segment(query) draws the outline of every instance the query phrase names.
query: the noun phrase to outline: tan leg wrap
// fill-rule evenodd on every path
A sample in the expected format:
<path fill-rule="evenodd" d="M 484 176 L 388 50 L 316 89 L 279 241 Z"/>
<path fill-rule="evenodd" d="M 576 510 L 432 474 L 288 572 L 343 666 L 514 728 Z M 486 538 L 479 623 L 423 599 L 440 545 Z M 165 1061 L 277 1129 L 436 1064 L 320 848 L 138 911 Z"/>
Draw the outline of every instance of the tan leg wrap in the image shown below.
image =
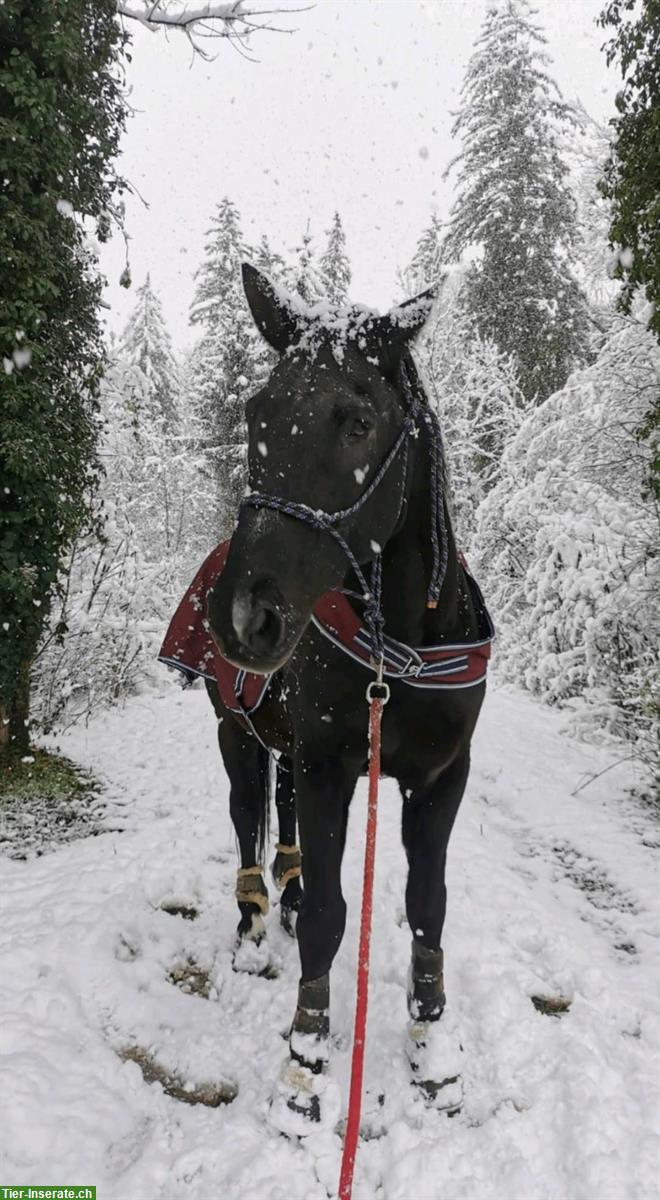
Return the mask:
<path fill-rule="evenodd" d="M 238 869 L 235 894 L 238 902 L 243 903 L 252 903 L 256 905 L 264 916 L 269 912 L 269 902 L 267 890 L 263 878 L 263 868 L 258 865 L 251 867 Z"/>

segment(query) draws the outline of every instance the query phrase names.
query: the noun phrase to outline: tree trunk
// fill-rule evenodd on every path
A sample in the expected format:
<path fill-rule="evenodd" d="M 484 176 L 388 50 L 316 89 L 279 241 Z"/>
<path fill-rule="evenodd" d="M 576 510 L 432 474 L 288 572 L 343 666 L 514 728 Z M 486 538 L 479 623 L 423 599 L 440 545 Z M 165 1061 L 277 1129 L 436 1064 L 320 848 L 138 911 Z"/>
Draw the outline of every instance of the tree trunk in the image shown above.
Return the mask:
<path fill-rule="evenodd" d="M 7 703 L 0 701 L 0 757 L 7 757 L 22 753 L 27 753 L 29 749 L 29 711 L 30 689 L 30 664 L 26 660 L 21 666 L 18 684 L 14 694 Z"/>

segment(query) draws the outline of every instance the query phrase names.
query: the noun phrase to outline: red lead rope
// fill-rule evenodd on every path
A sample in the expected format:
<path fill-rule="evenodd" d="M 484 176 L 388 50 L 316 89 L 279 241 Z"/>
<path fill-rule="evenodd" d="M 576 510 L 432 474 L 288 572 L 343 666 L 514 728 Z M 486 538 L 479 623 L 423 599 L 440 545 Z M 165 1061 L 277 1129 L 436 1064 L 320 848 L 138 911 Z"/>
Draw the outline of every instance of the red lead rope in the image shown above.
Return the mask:
<path fill-rule="evenodd" d="M 369 782 L 368 805 L 357 979 L 357 992 L 349 1102 L 339 1184 L 339 1200 L 351 1200 L 353 1178 L 360 1124 L 368 999 L 369 967 L 377 822 L 378 785 L 380 774 L 381 742 L 381 726 L 383 707 L 389 697 L 389 689 L 386 684 L 374 683 L 368 688 L 367 695 L 370 704 L 369 725 Z"/>

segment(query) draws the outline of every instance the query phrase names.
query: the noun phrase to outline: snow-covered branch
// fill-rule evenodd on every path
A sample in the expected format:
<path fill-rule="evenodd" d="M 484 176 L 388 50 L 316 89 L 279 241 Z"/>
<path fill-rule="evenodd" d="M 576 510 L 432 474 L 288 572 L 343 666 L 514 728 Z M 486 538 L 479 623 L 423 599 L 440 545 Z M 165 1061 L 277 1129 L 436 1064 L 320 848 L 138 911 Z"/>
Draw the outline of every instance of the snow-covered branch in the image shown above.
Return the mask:
<path fill-rule="evenodd" d="M 200 4 L 172 3 L 168 0 L 117 0 L 117 10 L 120 16 L 139 22 L 144 27 L 156 32 L 161 28 L 178 28 L 185 32 L 194 50 L 205 58 L 211 57 L 201 44 L 201 40 L 224 38 L 241 44 L 244 49 L 248 38 L 254 31 L 292 32 L 273 23 L 276 18 L 305 10 L 299 7 L 292 8 L 287 6 L 263 7 L 258 1 L 251 3 L 247 0 L 224 0 Z"/>

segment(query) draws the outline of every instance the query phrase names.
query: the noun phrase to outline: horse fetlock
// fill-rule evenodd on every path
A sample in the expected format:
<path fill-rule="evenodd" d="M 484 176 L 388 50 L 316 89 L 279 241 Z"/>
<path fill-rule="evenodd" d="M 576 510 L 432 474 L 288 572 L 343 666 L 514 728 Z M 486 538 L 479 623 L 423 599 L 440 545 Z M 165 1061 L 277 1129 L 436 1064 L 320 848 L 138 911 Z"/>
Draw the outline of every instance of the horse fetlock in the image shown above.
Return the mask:
<path fill-rule="evenodd" d="M 445 1014 L 441 1019 L 430 1021 L 413 1021 L 408 1028 L 407 1054 L 413 1082 L 428 1105 L 451 1115 L 458 1112 L 462 1103 L 462 1074 L 464 1053 L 457 1022 L 451 1014 Z"/>
<path fill-rule="evenodd" d="M 243 941 L 247 941 L 259 945 L 264 937 L 266 930 L 265 924 L 260 911 L 251 905 L 241 906 L 241 917 L 237 929 L 237 944 Z"/>
<path fill-rule="evenodd" d="M 302 889 L 299 877 L 294 877 L 287 883 L 280 900 L 280 923 L 285 932 L 290 936 L 295 937 L 298 915 L 302 902 Z"/>
<path fill-rule="evenodd" d="M 415 1021 L 430 1022 L 438 1020 L 442 1014 L 446 1001 L 444 989 L 443 964 L 443 950 L 431 950 L 415 940 L 413 942 L 411 964 L 408 979 L 407 997 L 409 1014 Z"/>

